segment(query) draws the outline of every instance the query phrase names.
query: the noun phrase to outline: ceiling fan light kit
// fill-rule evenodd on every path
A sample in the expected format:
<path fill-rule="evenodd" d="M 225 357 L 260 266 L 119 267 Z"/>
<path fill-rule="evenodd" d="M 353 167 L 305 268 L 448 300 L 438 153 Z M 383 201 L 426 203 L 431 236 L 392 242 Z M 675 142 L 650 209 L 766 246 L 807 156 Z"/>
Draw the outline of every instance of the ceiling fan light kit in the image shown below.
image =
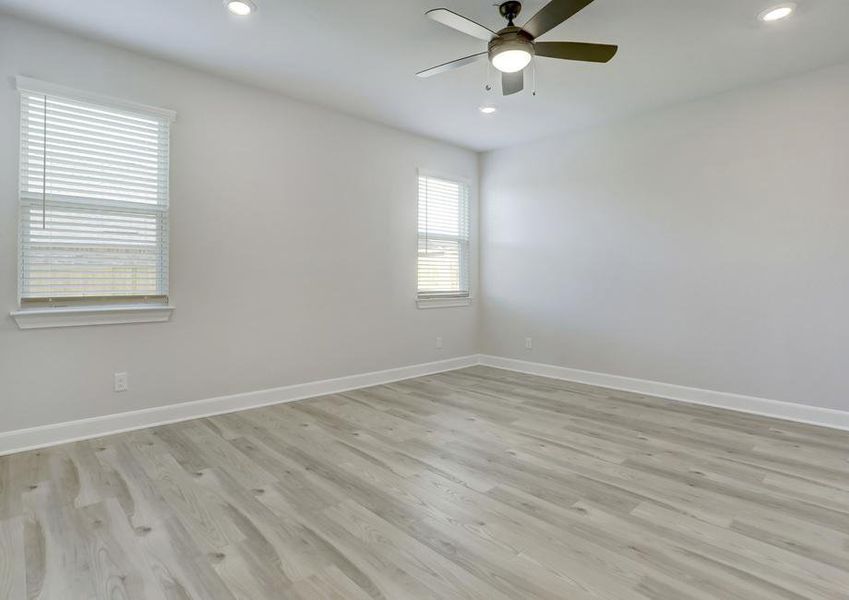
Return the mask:
<path fill-rule="evenodd" d="M 606 63 L 616 54 L 618 47 L 614 45 L 573 42 L 536 42 L 537 38 L 571 17 L 594 0 L 552 0 L 546 5 L 521 28 L 513 23 L 521 12 L 522 4 L 516 0 L 509 0 L 499 5 L 499 12 L 508 22 L 506 27 L 496 32 L 470 19 L 444 8 L 430 10 L 426 14 L 430 19 L 488 43 L 487 51 L 460 58 L 417 73 L 418 77 L 429 77 L 476 62 L 486 57 L 502 75 L 502 94 L 508 95 L 520 92 L 524 87 L 524 70 L 535 56 L 589 62 Z"/>
<path fill-rule="evenodd" d="M 513 73 L 523 70 L 531 61 L 535 52 L 533 42 L 529 35 L 517 27 L 512 27 L 515 31 L 505 33 L 490 41 L 488 49 L 489 59 L 495 68 L 504 73 Z"/>
<path fill-rule="evenodd" d="M 513 20 L 518 17 L 522 7 L 521 3 L 515 0 L 509 0 L 499 5 L 499 12 L 508 22 L 508 26 L 500 31 L 488 42 L 488 56 L 491 63 L 495 68 L 503 73 L 513 73 L 523 70 L 532 60 L 534 53 L 533 39 L 529 33 L 514 25 Z"/>

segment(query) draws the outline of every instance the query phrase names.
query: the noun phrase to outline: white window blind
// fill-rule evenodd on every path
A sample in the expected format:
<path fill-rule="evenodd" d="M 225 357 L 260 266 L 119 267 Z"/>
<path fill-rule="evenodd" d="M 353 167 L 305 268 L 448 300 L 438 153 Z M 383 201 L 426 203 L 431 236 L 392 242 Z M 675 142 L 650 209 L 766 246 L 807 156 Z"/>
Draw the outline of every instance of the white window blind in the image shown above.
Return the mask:
<path fill-rule="evenodd" d="M 171 118 L 165 111 L 129 109 L 125 103 L 96 101 L 55 92 L 51 85 L 22 85 L 19 77 L 21 99 L 20 156 L 19 290 L 21 303 L 114 300 L 167 299 L 168 289 L 169 131 Z"/>
<path fill-rule="evenodd" d="M 418 204 L 418 299 L 469 297 L 469 220 L 469 187 L 465 183 L 419 173 L 418 182 L 419 193 Z"/>

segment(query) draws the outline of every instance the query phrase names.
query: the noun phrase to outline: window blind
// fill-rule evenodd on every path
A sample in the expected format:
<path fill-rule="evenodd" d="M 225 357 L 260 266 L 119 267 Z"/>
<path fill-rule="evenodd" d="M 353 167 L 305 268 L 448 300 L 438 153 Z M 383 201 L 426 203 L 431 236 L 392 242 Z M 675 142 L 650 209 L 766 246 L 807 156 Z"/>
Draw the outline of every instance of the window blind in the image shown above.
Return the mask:
<path fill-rule="evenodd" d="M 21 303 L 77 300 L 167 298 L 168 291 L 169 117 L 130 110 L 125 107 L 21 88 L 20 209 L 19 238 L 20 275 L 19 288 Z"/>
<path fill-rule="evenodd" d="M 418 180 L 418 299 L 464 297 L 469 297 L 469 186 L 463 183 L 420 173 Z"/>

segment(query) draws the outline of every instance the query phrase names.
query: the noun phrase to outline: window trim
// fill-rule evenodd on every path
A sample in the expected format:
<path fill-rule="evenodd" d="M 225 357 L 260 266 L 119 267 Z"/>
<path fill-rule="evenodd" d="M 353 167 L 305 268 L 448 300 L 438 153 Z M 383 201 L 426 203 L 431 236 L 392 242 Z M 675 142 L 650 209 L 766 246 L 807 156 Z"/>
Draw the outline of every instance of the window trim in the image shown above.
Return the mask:
<path fill-rule="evenodd" d="M 68 298 L 52 300 L 25 301 L 21 296 L 21 285 L 19 281 L 18 286 L 18 307 L 9 314 L 21 329 L 128 323 L 159 322 L 170 320 L 174 307 L 167 296 L 151 297 L 124 297 L 118 296 L 92 297 L 84 299 Z M 175 111 L 69 87 L 19 75 L 15 79 L 15 87 L 18 92 L 60 97 L 83 102 L 98 104 L 173 123 L 177 119 Z M 20 245 L 18 241 L 18 268 L 21 264 Z M 167 226 L 170 230 L 170 219 Z"/>
<path fill-rule="evenodd" d="M 472 304 L 473 300 L 471 296 L 452 296 L 450 297 L 441 297 L 417 298 L 416 301 L 417 308 L 422 309 L 445 308 L 468 306 Z"/>
<path fill-rule="evenodd" d="M 171 122 L 176 121 L 177 111 L 152 106 L 106 95 L 77 89 L 32 78 L 18 75 L 15 79 L 16 89 L 20 92 L 28 92 L 46 95 L 55 95 L 74 100 L 96 103 L 101 103 L 125 110 L 159 118 L 164 118 Z"/>
<path fill-rule="evenodd" d="M 441 171 L 422 168 L 418 168 L 416 180 L 416 253 L 418 253 L 418 193 L 418 182 L 420 177 L 432 177 L 466 185 L 468 192 L 469 232 L 467 264 L 468 274 L 468 291 L 448 294 L 418 293 L 418 280 L 416 277 L 416 285 L 415 300 L 417 308 L 423 309 L 461 307 L 471 305 L 473 301 L 473 264 L 474 246 L 472 242 L 474 228 L 472 226 L 474 189 L 471 178 Z"/>
<path fill-rule="evenodd" d="M 169 321 L 175 308 L 173 305 L 159 304 L 138 304 L 114 305 L 105 304 L 101 306 L 83 306 L 39 308 L 30 308 L 13 311 L 9 314 L 15 321 L 20 329 L 36 329 L 58 327 L 159 322 Z"/>

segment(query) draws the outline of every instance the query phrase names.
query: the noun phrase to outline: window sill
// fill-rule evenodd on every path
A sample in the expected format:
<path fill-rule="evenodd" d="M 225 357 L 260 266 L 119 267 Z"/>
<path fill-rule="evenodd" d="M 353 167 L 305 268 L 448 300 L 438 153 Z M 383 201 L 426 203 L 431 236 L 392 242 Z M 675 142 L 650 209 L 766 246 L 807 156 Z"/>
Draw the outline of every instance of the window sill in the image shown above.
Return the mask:
<path fill-rule="evenodd" d="M 416 302 L 417 308 L 421 309 L 442 308 L 457 307 L 468 306 L 472 303 L 472 299 L 469 297 L 456 297 L 452 298 L 425 298 L 417 299 Z"/>
<path fill-rule="evenodd" d="M 174 309 L 173 305 L 163 305 L 135 304 L 137 305 L 116 305 L 25 309 L 15 310 L 11 314 L 20 329 L 30 329 L 95 325 L 160 322 L 168 321 Z"/>

